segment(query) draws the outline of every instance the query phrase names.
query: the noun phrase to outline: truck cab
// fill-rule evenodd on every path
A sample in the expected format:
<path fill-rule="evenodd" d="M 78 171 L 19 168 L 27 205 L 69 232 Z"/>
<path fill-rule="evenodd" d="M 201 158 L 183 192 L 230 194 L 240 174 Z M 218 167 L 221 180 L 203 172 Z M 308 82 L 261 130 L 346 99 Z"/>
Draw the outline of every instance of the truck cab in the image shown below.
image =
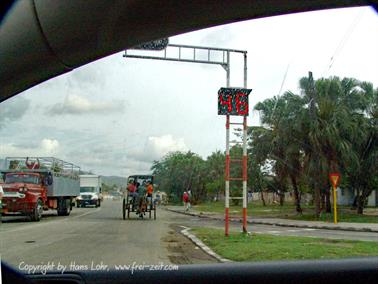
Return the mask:
<path fill-rule="evenodd" d="M 2 185 L 4 193 L 2 203 L 2 214 L 15 213 L 19 213 L 30 216 L 33 221 L 39 221 L 42 216 L 43 209 L 47 209 L 46 203 L 47 199 L 47 185 L 43 184 L 44 176 L 41 172 L 14 171 L 4 172 L 3 177 L 4 182 Z"/>

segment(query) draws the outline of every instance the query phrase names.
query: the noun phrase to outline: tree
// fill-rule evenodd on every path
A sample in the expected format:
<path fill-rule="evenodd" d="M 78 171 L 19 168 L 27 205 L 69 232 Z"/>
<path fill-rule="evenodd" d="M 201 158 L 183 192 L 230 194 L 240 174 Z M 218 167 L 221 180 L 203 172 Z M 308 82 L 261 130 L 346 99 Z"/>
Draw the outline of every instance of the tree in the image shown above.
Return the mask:
<path fill-rule="evenodd" d="M 283 204 L 284 193 L 288 188 L 288 179 L 290 179 L 293 188 L 297 213 L 301 213 L 300 198 L 298 183 L 299 178 L 301 174 L 302 157 L 301 148 L 301 130 L 298 122 L 302 105 L 302 101 L 300 97 L 290 92 L 286 92 L 282 97 L 274 97 L 256 105 L 255 109 L 259 111 L 263 128 L 252 128 L 250 132 L 252 144 L 250 144 L 255 150 L 254 152 L 258 155 L 257 160 L 259 160 L 261 165 L 269 160 L 273 161 L 273 168 L 276 190 L 280 197 L 280 204 Z"/>
<path fill-rule="evenodd" d="M 354 110 L 350 115 L 350 119 L 353 124 L 353 131 L 349 132 L 350 138 L 353 142 L 351 152 L 353 159 L 350 159 L 348 164 L 344 164 L 344 169 L 348 176 L 348 179 L 351 185 L 356 191 L 356 196 L 354 204 L 357 208 L 358 214 L 363 214 L 363 210 L 368 197 L 373 190 L 378 190 L 378 89 L 374 89 L 372 83 L 363 82 L 359 84 L 360 88 L 358 94 L 358 100 L 354 99 Z"/>
<path fill-rule="evenodd" d="M 209 156 L 207 158 L 205 162 L 204 169 L 204 175 L 206 178 L 205 183 L 206 181 L 206 188 L 207 192 L 211 194 L 215 194 L 217 200 L 219 200 L 221 194 L 224 194 L 225 184 L 224 176 L 225 174 L 225 154 L 218 150 L 214 152 Z"/>
<path fill-rule="evenodd" d="M 173 152 L 168 154 L 160 161 L 154 161 L 151 168 L 156 178 L 156 182 L 162 190 L 163 190 L 176 201 L 180 200 L 184 191 L 188 191 L 191 190 L 192 194 L 192 200 L 194 203 L 198 200 L 203 199 L 206 194 L 206 191 L 204 183 L 203 166 L 204 161 L 200 156 L 190 151 L 185 153 L 181 152 Z"/>
<path fill-rule="evenodd" d="M 322 78 L 314 82 L 311 75 L 299 80 L 300 95 L 289 92 L 280 97 L 274 97 L 257 104 L 255 109 L 259 111 L 262 127 L 253 127 L 249 129 L 249 145 L 251 156 L 260 167 L 270 163 L 274 181 L 270 183 L 271 187 L 276 189 L 281 194 L 288 189 L 288 179 L 290 181 L 295 198 L 297 212 L 301 212 L 299 188 L 303 187 L 298 183 L 306 182 L 314 195 L 315 213 L 319 218 L 321 209 L 331 213 L 329 173 L 335 171 L 342 172 L 344 178 L 357 192 L 356 205 L 361 213 L 368 196 L 376 186 L 377 168 L 377 92 L 371 83 L 361 82 L 352 78 L 345 78 L 341 79 L 337 77 Z"/>

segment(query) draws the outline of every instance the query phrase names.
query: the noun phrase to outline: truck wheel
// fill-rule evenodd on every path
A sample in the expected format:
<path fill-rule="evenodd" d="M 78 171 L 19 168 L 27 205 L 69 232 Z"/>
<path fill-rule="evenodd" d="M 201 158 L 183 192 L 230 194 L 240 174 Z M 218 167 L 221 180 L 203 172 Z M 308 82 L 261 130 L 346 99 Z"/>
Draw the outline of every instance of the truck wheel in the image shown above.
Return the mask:
<path fill-rule="evenodd" d="M 58 208 L 57 210 L 58 216 L 65 216 L 67 208 Z"/>
<path fill-rule="evenodd" d="M 30 216 L 31 221 L 40 221 L 42 217 L 43 208 L 43 204 L 42 200 L 39 199 L 36 204 L 35 207 L 32 212 Z"/>
<path fill-rule="evenodd" d="M 58 206 L 57 210 L 58 216 L 67 216 L 69 215 L 71 210 L 70 209 L 71 207 L 69 203 L 70 203 L 70 200 L 68 199 L 59 199 L 58 202 Z"/>
<path fill-rule="evenodd" d="M 70 199 L 66 200 L 66 209 L 65 216 L 69 216 L 72 210 L 72 205 L 70 200 L 68 200 Z"/>

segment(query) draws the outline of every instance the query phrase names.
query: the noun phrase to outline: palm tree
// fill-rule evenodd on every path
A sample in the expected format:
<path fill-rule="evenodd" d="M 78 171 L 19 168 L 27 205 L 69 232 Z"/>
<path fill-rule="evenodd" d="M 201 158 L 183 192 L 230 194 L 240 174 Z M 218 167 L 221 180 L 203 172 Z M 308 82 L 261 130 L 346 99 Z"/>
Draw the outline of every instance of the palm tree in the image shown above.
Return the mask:
<path fill-rule="evenodd" d="M 264 161 L 273 160 L 273 170 L 275 174 L 276 184 L 278 186 L 277 190 L 281 197 L 280 202 L 282 205 L 284 193 L 287 189 L 287 179 L 290 179 L 294 194 L 297 213 L 303 212 L 300 205 L 300 196 L 299 192 L 298 181 L 302 171 L 301 136 L 298 120 L 302 106 L 302 101 L 300 97 L 290 92 L 286 92 L 282 97 L 274 97 L 256 105 L 255 109 L 260 112 L 261 121 L 264 127 L 260 128 L 251 129 L 252 139 L 252 145 L 260 155 L 260 160 Z"/>
<path fill-rule="evenodd" d="M 358 214 L 363 214 L 363 210 L 367 199 L 373 190 L 378 190 L 378 89 L 374 90 L 372 83 L 362 82 L 359 85 L 358 95 L 354 102 L 354 108 L 351 112 L 350 116 L 354 127 L 354 131 L 350 132 L 350 138 L 353 142 L 352 147 L 352 152 L 354 159 L 350 159 L 348 164 L 344 165 L 345 171 L 349 176 L 350 185 L 356 190 L 356 196 L 354 204 L 357 208 Z"/>

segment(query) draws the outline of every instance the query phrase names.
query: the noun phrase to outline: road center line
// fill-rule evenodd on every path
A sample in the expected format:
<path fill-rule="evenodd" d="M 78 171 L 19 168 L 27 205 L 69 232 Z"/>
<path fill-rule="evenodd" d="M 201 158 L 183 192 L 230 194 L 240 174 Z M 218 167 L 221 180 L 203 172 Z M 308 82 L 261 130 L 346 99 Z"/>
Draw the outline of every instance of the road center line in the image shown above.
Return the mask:
<path fill-rule="evenodd" d="M 96 210 L 87 212 L 84 213 L 76 216 L 71 217 L 67 216 L 66 218 L 62 219 L 49 221 L 36 224 L 28 224 L 25 226 L 20 228 L 16 228 L 8 230 L 1 230 L 0 234 L 7 233 L 11 233 L 26 230 L 34 229 L 34 228 L 48 225 L 54 223 L 66 222 L 66 221 L 81 217 L 97 212 L 101 210 L 101 208 L 97 208 Z"/>
<path fill-rule="evenodd" d="M 86 215 L 87 215 L 97 212 L 101 210 L 101 208 L 97 208 L 97 209 L 92 211 L 86 212 L 82 214 L 68 218 L 66 218 L 63 220 L 60 221 L 64 221 L 77 218 L 82 217 Z"/>

